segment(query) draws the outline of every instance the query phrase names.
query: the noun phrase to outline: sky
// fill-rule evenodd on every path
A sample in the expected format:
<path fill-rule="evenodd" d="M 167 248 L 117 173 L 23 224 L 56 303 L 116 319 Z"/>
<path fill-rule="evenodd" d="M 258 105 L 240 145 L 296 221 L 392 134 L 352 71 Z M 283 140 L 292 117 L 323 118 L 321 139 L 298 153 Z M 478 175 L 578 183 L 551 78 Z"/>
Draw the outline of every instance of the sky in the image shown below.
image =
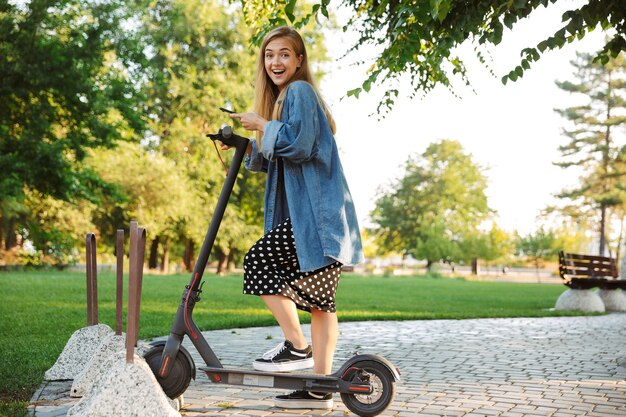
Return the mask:
<path fill-rule="evenodd" d="M 559 51 L 545 53 L 540 60 L 515 83 L 502 84 L 499 78 L 519 64 L 521 49 L 534 45 L 556 31 L 565 7 L 581 1 L 557 2 L 558 7 L 542 8 L 504 34 L 502 44 L 488 49 L 492 57 L 490 64 L 498 77 L 493 77 L 466 47 L 460 51 L 466 62 L 474 92 L 464 87 L 461 81 L 457 79 L 455 91 L 461 98 L 455 97 L 446 88 L 437 88 L 423 97 L 410 98 L 401 92 L 392 111 L 382 119 L 375 114 L 377 102 L 385 91 L 377 87 L 357 98 L 346 97 L 346 91 L 358 87 L 365 78 L 365 68 L 351 65 L 356 59 L 373 56 L 373 52 L 365 50 L 360 54 L 340 59 L 347 47 L 353 44 L 354 34 L 338 31 L 327 37 L 327 47 L 333 59 L 326 76 L 320 83 L 322 94 L 330 106 L 338 127 L 336 136 L 344 169 L 356 207 L 361 226 L 370 226 L 369 214 L 375 205 L 377 193 L 403 175 L 403 167 L 408 158 L 422 154 L 429 144 L 444 139 L 458 140 L 475 163 L 485 168 L 488 183 L 487 194 L 489 206 L 497 211 L 496 224 L 511 233 L 515 230 L 524 235 L 535 231 L 542 223 L 537 218 L 543 208 L 559 201 L 553 196 L 564 188 L 577 183 L 577 174 L 553 165 L 559 158 L 558 146 L 568 142 L 561 133 L 566 121 L 553 110 L 576 105 L 576 97 L 557 88 L 555 81 L 575 80 L 571 64 L 576 52 L 594 52 L 600 49 L 604 36 L 598 29 L 577 43 L 569 44 Z M 339 11 L 339 24 L 346 14 Z"/>

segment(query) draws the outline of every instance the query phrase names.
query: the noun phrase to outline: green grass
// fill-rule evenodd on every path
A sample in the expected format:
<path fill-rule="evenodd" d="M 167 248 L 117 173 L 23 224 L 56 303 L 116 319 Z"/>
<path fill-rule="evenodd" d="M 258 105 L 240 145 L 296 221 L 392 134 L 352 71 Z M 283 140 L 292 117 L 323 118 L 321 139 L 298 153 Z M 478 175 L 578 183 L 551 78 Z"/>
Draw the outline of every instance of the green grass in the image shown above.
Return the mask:
<path fill-rule="evenodd" d="M 42 381 L 45 371 L 53 365 L 72 333 L 86 324 L 85 277 L 83 273 L 59 272 L 0 272 L 0 353 L 2 360 L 0 371 L 0 416 L 24 405 L 18 401 L 28 401 Z M 346 274 L 342 278 L 338 289 L 337 302 L 340 321 L 486 318 L 491 317 L 529 317 L 573 315 L 578 313 L 550 311 L 558 297 L 565 289 L 564 285 L 526 284 L 500 282 L 479 282 L 429 276 L 407 277 L 374 277 Z M 242 295 L 242 275 L 220 277 L 206 273 L 201 303 L 195 305 L 194 318 L 201 330 L 274 325 L 275 321 L 258 297 Z M 189 274 L 165 276 L 144 275 L 140 322 L 140 338 L 145 339 L 168 334 L 183 288 L 189 281 Z M 98 278 L 99 298 L 99 321 L 115 327 L 115 279 L 113 274 L 101 274 Z M 310 315 L 302 313 L 302 322 L 308 322 Z M 126 301 L 124 301 L 124 319 L 126 312 Z"/>

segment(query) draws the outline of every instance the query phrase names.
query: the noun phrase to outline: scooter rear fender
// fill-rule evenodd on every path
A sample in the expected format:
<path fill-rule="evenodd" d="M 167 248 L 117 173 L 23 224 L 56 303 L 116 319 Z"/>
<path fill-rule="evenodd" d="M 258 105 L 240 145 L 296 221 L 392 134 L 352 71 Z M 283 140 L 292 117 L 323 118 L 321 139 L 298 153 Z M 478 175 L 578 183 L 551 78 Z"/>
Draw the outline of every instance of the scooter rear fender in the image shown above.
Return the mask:
<path fill-rule="evenodd" d="M 393 377 L 395 381 L 400 381 L 400 375 L 399 371 L 390 361 L 383 357 L 375 355 L 367 354 L 358 354 L 353 356 L 344 363 L 339 370 L 335 372 L 332 376 L 342 379 L 345 374 L 352 368 L 354 368 L 356 363 L 364 361 L 375 361 L 385 366 L 389 370 Z"/>

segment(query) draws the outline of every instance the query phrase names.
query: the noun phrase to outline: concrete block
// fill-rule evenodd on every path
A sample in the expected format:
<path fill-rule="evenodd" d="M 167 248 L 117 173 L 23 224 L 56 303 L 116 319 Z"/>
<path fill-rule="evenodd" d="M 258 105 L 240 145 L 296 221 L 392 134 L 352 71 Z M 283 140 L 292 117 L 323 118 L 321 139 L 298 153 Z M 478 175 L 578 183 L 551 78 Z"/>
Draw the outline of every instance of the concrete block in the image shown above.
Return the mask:
<path fill-rule="evenodd" d="M 583 289 L 569 289 L 560 295 L 556 303 L 555 308 L 557 310 L 572 310 L 588 312 L 605 312 L 605 307 L 603 302 L 599 295 L 595 291 Z"/>
<path fill-rule="evenodd" d="M 620 289 L 600 289 L 598 293 L 604 304 L 606 311 L 622 312 L 626 312 L 626 294 Z"/>
<path fill-rule="evenodd" d="M 125 334 L 120 335 L 112 334 L 105 339 L 98 348 L 85 367 L 74 379 L 70 392 L 70 397 L 82 397 L 88 392 L 97 380 L 103 378 L 109 370 L 109 369 L 125 360 Z M 151 347 L 147 342 L 140 341 L 135 351 L 141 356 Z M 121 354 L 116 353 L 121 352 Z"/>
<path fill-rule="evenodd" d="M 158 383 L 151 370 L 143 358 L 135 354 L 133 363 L 129 364 L 124 361 L 112 367 L 103 378 L 97 381 L 90 390 L 81 400 L 68 410 L 67 417 L 108 417 L 113 416 L 136 417 L 180 417 L 180 413 L 176 411 L 172 402 L 165 394 Z M 125 352 L 117 352 L 121 355 L 125 356 Z"/>
<path fill-rule="evenodd" d="M 74 332 L 54 365 L 49 370 L 45 372 L 44 379 L 49 381 L 58 380 L 67 380 L 74 379 L 84 368 L 88 362 L 95 353 L 102 341 L 115 332 L 110 327 L 105 324 L 99 324 L 82 328 Z"/>

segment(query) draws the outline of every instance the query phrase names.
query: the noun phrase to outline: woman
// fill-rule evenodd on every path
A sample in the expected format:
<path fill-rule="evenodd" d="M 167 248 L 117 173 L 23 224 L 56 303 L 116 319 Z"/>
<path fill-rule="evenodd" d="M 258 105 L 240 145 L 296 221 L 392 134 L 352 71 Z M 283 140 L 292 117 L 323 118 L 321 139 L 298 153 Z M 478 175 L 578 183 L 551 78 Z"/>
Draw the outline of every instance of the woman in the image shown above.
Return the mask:
<path fill-rule="evenodd" d="M 293 28 L 281 27 L 269 33 L 263 41 L 259 55 L 256 81 L 255 112 L 230 114 L 247 129 L 258 132 L 256 141 L 251 141 L 245 163 L 246 169 L 267 172 L 264 221 L 265 234 L 248 252 L 244 260 L 244 293 L 259 295 L 274 315 L 285 336 L 285 341 L 253 362 L 254 369 L 265 371 L 292 371 L 313 366 L 313 373 L 330 374 L 338 335 L 335 295 L 342 265 L 352 265 L 362 261 L 362 245 L 354 206 L 342 169 L 334 137 L 335 125 L 331 114 L 314 85 L 308 63 L 306 50 L 301 36 Z M 333 408 L 332 394 L 301 391 L 276 397 L 276 405 L 287 408 Z M 297 313 L 298 309 L 311 312 L 311 347 L 304 336 Z"/>

